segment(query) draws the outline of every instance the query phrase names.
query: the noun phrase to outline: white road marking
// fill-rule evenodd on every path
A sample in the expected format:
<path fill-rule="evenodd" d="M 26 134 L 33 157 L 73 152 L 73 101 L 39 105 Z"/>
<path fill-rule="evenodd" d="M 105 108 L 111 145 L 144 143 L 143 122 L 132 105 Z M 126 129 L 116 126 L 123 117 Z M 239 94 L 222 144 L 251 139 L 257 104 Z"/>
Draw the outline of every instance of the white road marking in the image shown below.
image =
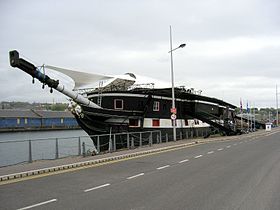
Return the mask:
<path fill-rule="evenodd" d="M 158 168 L 156 169 L 159 170 L 166 168 L 171 166 L 170 165 L 166 165 Z"/>
<path fill-rule="evenodd" d="M 188 161 L 190 160 L 187 159 L 179 161 L 179 163 L 189 162 Z"/>
<path fill-rule="evenodd" d="M 222 151 L 223 149 L 224 148 L 219 148 L 218 151 Z"/>
<path fill-rule="evenodd" d="M 102 188 L 106 187 L 110 185 L 110 183 L 106 183 L 108 184 L 101 185 L 93 188 L 91 188 L 84 190 L 84 192 L 88 192 L 91 191 Z"/>
<path fill-rule="evenodd" d="M 195 158 L 199 158 L 203 156 L 204 155 L 199 155 L 197 156 L 193 157 Z"/>
<path fill-rule="evenodd" d="M 233 145 L 236 146 L 238 144 L 236 143 Z"/>
<path fill-rule="evenodd" d="M 230 148 L 231 146 L 232 145 L 228 145 L 227 148 Z"/>
<path fill-rule="evenodd" d="M 144 174 L 145 173 L 141 173 L 127 178 L 128 180 L 131 179 L 136 178 L 140 176 L 143 176 Z"/>
<path fill-rule="evenodd" d="M 24 210 L 33 208 L 39 206 L 47 204 L 52 202 L 56 202 L 58 200 L 56 199 L 52 199 L 44 202 L 39 203 L 29 206 L 18 209 L 19 210 Z"/>
<path fill-rule="evenodd" d="M 206 154 L 211 154 L 215 152 L 213 151 L 211 151 Z"/>

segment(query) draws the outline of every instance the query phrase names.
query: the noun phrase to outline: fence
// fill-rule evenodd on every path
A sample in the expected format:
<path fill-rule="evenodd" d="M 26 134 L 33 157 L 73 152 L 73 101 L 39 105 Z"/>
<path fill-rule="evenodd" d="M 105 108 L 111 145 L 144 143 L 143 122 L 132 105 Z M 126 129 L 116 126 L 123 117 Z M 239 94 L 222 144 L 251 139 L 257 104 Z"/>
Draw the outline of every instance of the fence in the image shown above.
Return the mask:
<path fill-rule="evenodd" d="M 146 132 L 142 132 L 120 133 L 100 135 L 84 136 L 61 138 L 50 138 L 30 140 L 10 141 L 0 141 L 0 167 L 10 165 L 26 162 L 32 162 L 36 160 L 45 160 L 56 159 L 71 156 L 86 156 L 94 153 L 97 154 L 102 151 L 109 152 L 113 152 L 121 148 L 131 149 L 147 145 L 152 146 L 152 145 L 170 141 L 172 139 L 172 135 L 166 133 L 162 135 L 161 131 L 148 131 Z M 192 131 L 178 132 L 177 139 L 183 139 L 194 138 L 192 137 L 207 135 L 208 131 L 200 131 L 200 134 L 197 129 L 196 132 Z M 93 140 L 97 143 L 94 146 Z"/>
<path fill-rule="evenodd" d="M 26 162 L 31 162 L 37 160 L 45 160 L 62 158 L 64 157 L 81 155 L 82 147 L 82 142 L 84 142 L 84 151 L 92 150 L 94 147 L 92 140 L 89 136 L 81 136 L 79 137 L 57 138 L 50 138 L 30 140 L 8 141 L 0 141 L 0 167 L 3 166 L 11 165 Z"/>

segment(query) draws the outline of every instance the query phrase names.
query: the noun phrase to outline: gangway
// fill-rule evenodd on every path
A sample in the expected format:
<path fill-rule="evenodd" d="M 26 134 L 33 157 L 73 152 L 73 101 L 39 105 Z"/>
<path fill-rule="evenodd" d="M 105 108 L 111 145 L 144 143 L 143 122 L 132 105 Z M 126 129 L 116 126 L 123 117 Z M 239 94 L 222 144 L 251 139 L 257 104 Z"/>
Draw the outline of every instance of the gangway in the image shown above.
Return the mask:
<path fill-rule="evenodd" d="M 239 133 L 241 131 L 237 130 L 234 130 L 233 126 L 227 121 L 229 120 L 224 120 L 223 123 L 217 123 L 221 121 L 220 120 L 217 116 L 204 112 L 187 112 L 187 116 L 188 115 L 204 122 L 207 123 L 215 128 L 216 128 L 221 132 L 226 135 L 235 135 Z"/>

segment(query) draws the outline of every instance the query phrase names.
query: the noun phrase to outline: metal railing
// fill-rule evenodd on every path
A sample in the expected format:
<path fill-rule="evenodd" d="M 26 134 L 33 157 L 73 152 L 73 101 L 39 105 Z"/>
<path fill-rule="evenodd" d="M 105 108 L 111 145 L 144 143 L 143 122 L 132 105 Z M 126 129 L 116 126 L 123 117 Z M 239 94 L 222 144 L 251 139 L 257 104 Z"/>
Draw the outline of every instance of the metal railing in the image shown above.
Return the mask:
<path fill-rule="evenodd" d="M 57 159 L 72 156 L 86 156 L 99 154 L 101 152 L 113 152 L 119 149 L 133 149 L 138 147 L 149 146 L 162 143 L 167 142 L 173 139 L 171 134 L 166 133 L 162 135 L 161 131 L 148 131 L 142 132 L 119 133 L 99 135 L 58 138 L 51 138 L 28 140 L 6 141 L 0 141 L 0 167 L 17 164 L 25 162 L 32 162 L 38 160 L 46 160 Z M 207 135 L 208 131 L 189 130 L 184 132 L 177 132 L 177 139 L 187 139 Z M 96 143 L 95 146 L 93 142 L 93 138 Z"/>
<path fill-rule="evenodd" d="M 113 152 L 119 149 L 123 148 L 132 149 L 136 147 L 141 147 L 147 145 L 151 145 L 157 143 L 161 143 L 161 131 L 148 131 L 144 132 L 136 132 L 122 133 L 118 133 L 99 135 L 94 135 L 90 136 L 96 143 L 96 151 L 92 151 L 98 154 L 100 151 L 104 151 Z"/>
<path fill-rule="evenodd" d="M 84 149 L 87 153 L 87 151 L 92 151 L 94 147 L 92 140 L 89 136 L 80 136 L 78 137 L 56 138 L 49 138 L 29 140 L 5 141 L 0 141 L 0 167 L 5 166 L 17 164 L 27 162 L 32 162 L 38 160 L 46 160 L 62 158 L 64 157 L 82 155 L 82 143 L 84 143 Z"/>

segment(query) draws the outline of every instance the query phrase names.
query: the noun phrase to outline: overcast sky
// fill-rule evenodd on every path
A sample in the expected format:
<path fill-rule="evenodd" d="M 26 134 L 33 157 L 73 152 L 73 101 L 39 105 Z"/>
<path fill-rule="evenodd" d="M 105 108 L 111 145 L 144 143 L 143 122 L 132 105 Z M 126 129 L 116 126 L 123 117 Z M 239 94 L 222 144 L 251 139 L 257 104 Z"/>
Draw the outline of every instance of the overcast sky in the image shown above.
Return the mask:
<path fill-rule="evenodd" d="M 122 74 L 130 72 L 170 82 L 169 26 L 172 25 L 173 43 L 174 47 L 186 42 L 187 46 L 174 52 L 175 84 L 202 90 L 202 94 L 222 99 L 238 106 L 241 97 L 245 108 L 247 100 L 258 107 L 276 107 L 275 90 L 276 83 L 280 86 L 280 0 L 274 0 L 181 0 L 160 0 L 156 1 L 150 0 L 87 0 L 72 1 L 66 0 L 0 0 L 0 24 L 1 28 L 0 37 L 0 101 L 59 102 L 67 101 L 64 95 L 57 93 L 50 94 L 48 90 L 42 90 L 38 82 L 33 86 L 31 76 L 9 66 L 8 51 L 16 49 L 26 58 L 38 65 L 45 64 L 79 70 L 91 73 L 108 74 Z"/>

